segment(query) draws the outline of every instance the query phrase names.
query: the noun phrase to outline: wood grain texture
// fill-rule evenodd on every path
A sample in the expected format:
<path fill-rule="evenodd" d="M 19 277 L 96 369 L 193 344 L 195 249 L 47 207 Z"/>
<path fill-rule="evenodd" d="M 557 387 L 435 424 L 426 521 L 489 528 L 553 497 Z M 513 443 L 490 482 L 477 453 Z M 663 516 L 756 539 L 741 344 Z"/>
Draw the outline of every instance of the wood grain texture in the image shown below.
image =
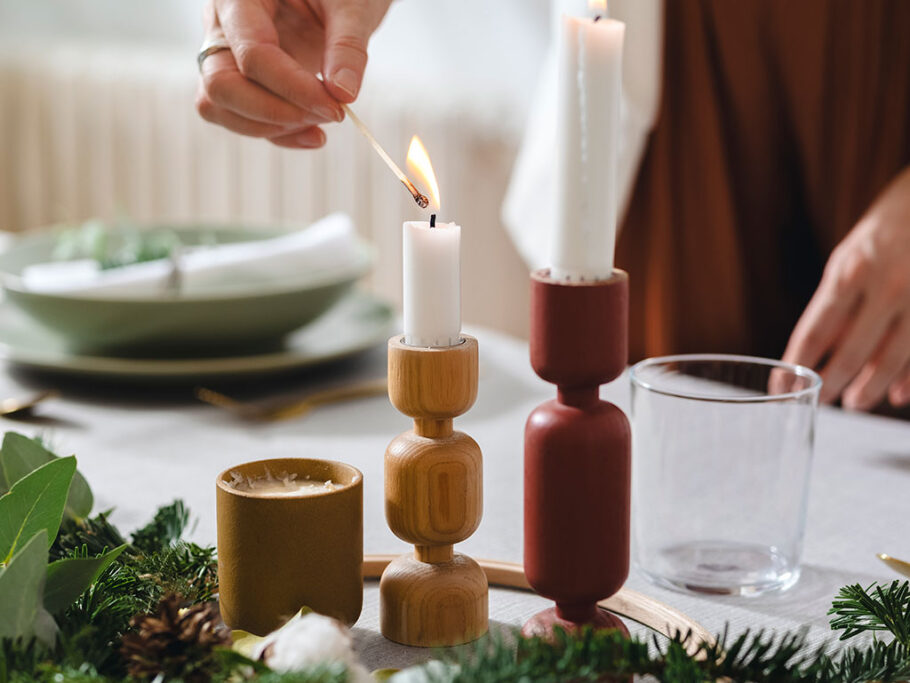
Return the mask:
<path fill-rule="evenodd" d="M 453 544 L 467 539 L 476 529 L 482 517 L 482 456 L 479 446 L 470 436 L 453 430 L 453 418 L 468 410 L 477 396 L 478 348 L 476 339 L 466 336 L 462 344 L 443 348 L 407 347 L 398 336 L 389 341 L 389 396 L 395 407 L 414 419 L 414 429 L 396 437 L 388 446 L 385 457 L 386 518 L 390 528 L 399 538 L 415 545 L 414 553 L 394 560 L 383 575 L 380 585 L 381 631 L 387 638 L 406 645 L 432 647 L 461 644 L 482 636 L 488 628 L 486 575 L 472 559 L 454 553 Z"/>
<path fill-rule="evenodd" d="M 383 573 L 380 584 L 383 607 L 381 611 L 381 631 L 386 638 L 406 645 L 422 647 L 437 647 L 457 645 L 473 641 L 488 631 L 488 583 L 483 569 L 473 560 L 461 554 L 455 554 L 451 561 L 439 563 L 426 563 L 406 555 L 394 559 Z"/>
<path fill-rule="evenodd" d="M 478 381 L 478 344 L 476 338 L 463 334 L 464 342 L 453 347 L 433 348 L 413 347 L 404 344 L 401 336 L 392 337 L 388 346 L 388 370 L 389 396 L 394 406 L 404 414 L 421 421 L 450 420 L 467 411 L 476 400 Z"/>
<path fill-rule="evenodd" d="M 429 545 L 452 544 L 465 540 L 477 529 L 482 515 L 482 461 L 480 448 L 472 438 L 460 432 L 454 432 L 446 437 L 431 439 L 408 432 L 397 437 L 387 449 L 385 463 L 386 518 L 390 529 L 401 539 L 416 545 Z"/>
<path fill-rule="evenodd" d="M 704 626 L 679 610 L 647 595 L 623 587 L 619 592 L 606 599 L 599 601 L 598 605 L 602 608 L 641 624 L 666 637 L 673 637 L 677 634 L 692 633 L 692 639 L 688 646 L 690 652 L 695 653 L 699 641 L 714 643 L 716 639 Z M 533 590 L 527 580 L 523 568 L 520 564 L 494 560 L 481 560 L 476 561 L 486 575 L 489 586 L 529 591 Z M 378 580 L 386 567 L 399 556 L 393 555 L 368 555 L 364 557 L 363 576 L 365 580 Z"/>

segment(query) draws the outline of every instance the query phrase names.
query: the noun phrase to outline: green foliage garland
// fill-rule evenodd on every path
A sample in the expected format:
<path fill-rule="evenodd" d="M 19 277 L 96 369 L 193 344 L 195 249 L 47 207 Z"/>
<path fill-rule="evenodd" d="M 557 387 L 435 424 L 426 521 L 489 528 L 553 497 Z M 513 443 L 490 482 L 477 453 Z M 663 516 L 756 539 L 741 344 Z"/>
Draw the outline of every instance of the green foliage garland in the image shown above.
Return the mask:
<path fill-rule="evenodd" d="M 74 458 L 59 458 L 37 441 L 9 432 L 0 447 L 0 683 L 110 683 L 127 679 L 126 664 L 120 651 L 123 636 L 134 631 L 137 616 L 153 612 L 165 596 L 180 595 L 188 605 L 209 604 L 218 589 L 215 549 L 183 541 L 190 514 L 180 500 L 159 509 L 149 524 L 133 533 L 128 542 L 104 512 L 90 517 L 92 497 L 87 483 L 76 470 Z M 669 641 L 627 639 L 614 632 L 585 630 L 571 635 L 559 631 L 552 640 L 491 636 L 441 657 L 432 667 L 404 672 L 404 680 L 493 683 L 554 683 L 627 679 L 634 674 L 672 683 L 731 681 L 766 683 L 885 683 L 910 680 L 910 582 L 895 581 L 889 584 L 844 587 L 833 602 L 831 626 L 845 640 L 872 633 L 872 641 L 831 653 L 828 647 L 808 649 L 804 633 L 721 635 L 715 643 L 694 643 L 683 634 Z M 187 675 L 219 683 L 344 683 L 348 675 L 343 665 L 327 665 L 307 672 L 278 673 L 227 648 L 216 648 L 187 670 Z"/>

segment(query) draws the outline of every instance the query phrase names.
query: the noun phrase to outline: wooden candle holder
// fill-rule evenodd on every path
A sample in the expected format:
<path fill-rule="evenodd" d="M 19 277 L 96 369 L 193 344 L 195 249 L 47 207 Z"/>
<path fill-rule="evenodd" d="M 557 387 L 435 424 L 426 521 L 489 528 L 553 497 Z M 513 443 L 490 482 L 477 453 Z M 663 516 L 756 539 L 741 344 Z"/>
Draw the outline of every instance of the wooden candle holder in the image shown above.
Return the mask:
<path fill-rule="evenodd" d="M 399 556 L 383 572 L 380 584 L 381 631 L 386 638 L 405 645 L 429 647 L 451 646 L 475 640 L 488 631 L 488 583 L 483 569 L 470 557 L 454 553 L 453 545 L 468 538 L 476 529 L 482 517 L 482 460 L 480 448 L 470 436 L 453 430 L 453 418 L 465 413 L 476 400 L 478 375 L 478 340 L 465 334 L 462 343 L 451 347 L 435 348 L 407 346 L 400 335 L 389 340 L 389 397 L 398 410 L 414 419 L 414 429 L 394 438 L 385 453 L 386 520 L 397 537 L 416 546 L 413 555 Z"/>
<path fill-rule="evenodd" d="M 558 386 L 558 397 L 534 409 L 527 422 L 525 436 L 525 502 L 524 563 L 528 582 L 538 593 L 555 601 L 555 607 L 535 615 L 524 627 L 523 634 L 548 636 L 556 624 L 569 631 L 583 625 L 626 630 L 620 619 L 597 607 L 597 602 L 618 592 L 628 576 L 630 531 L 631 437 L 629 422 L 619 407 L 599 399 L 599 386 L 620 376 L 627 363 L 628 275 L 617 269 L 609 280 L 595 282 L 566 283 L 551 279 L 547 270 L 532 273 L 530 354 L 532 367 L 540 377 Z"/>

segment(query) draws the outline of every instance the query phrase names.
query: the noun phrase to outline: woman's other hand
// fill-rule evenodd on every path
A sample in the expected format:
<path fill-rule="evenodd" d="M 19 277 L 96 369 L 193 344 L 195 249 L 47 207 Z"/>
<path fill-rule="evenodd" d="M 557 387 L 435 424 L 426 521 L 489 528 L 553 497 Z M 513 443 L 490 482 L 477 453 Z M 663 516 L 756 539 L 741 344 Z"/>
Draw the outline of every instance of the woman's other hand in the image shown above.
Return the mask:
<path fill-rule="evenodd" d="M 339 103 L 350 103 L 357 97 L 366 65 L 368 40 L 386 13 L 391 0 L 209 0 L 205 9 L 205 26 L 207 40 L 224 38 L 231 49 L 217 51 L 203 61 L 196 107 L 203 118 L 240 134 L 266 138 L 281 147 L 314 148 L 324 145 L 325 136 L 319 125 L 342 120 L 344 115 Z M 325 83 L 316 78 L 318 73 L 324 74 Z"/>
<path fill-rule="evenodd" d="M 830 257 L 818 288 L 795 328 L 784 355 L 785 361 L 820 369 L 824 382 L 820 400 L 830 403 L 841 396 L 844 407 L 859 410 L 871 410 L 887 397 L 894 406 L 910 405 L 910 169 L 905 169 L 882 193 Z"/>

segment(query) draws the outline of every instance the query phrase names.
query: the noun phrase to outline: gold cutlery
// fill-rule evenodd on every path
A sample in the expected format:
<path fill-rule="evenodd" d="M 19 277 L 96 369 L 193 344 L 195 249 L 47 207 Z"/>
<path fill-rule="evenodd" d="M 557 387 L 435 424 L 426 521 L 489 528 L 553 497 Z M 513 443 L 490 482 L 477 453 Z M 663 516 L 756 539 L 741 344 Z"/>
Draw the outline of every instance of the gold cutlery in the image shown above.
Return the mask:
<path fill-rule="evenodd" d="M 59 391 L 55 390 L 46 390 L 29 395 L 20 397 L 16 397 L 0 400 L 0 416 L 10 416 L 21 415 L 30 411 L 33 407 L 42 402 L 51 398 L 55 398 L 59 396 Z"/>
<path fill-rule="evenodd" d="M 910 578 L 910 563 L 906 562 L 906 561 L 895 558 L 883 553 L 880 553 L 876 556 L 890 568 L 899 573 Z"/>
<path fill-rule="evenodd" d="M 317 406 L 387 394 L 387 379 L 381 378 L 315 392 L 305 397 L 279 402 L 241 401 L 208 388 L 198 387 L 195 392 L 196 397 L 203 402 L 229 411 L 245 419 L 260 421 L 278 421 L 303 416 Z"/>

